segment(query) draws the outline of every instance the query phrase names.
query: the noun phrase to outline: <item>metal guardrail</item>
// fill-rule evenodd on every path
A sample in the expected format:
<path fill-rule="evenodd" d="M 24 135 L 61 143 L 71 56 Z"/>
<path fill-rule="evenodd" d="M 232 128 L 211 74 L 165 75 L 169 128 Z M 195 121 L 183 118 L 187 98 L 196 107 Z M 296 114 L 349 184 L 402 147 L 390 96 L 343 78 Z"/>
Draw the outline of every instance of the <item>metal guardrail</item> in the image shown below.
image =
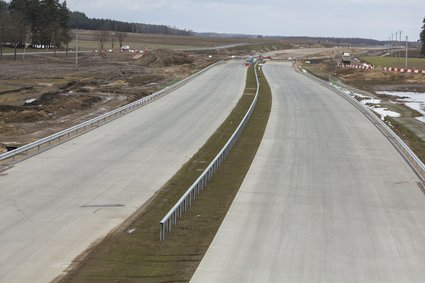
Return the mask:
<path fill-rule="evenodd" d="M 416 173 L 422 181 L 425 181 L 425 166 L 424 164 L 401 138 L 387 125 L 378 117 L 366 106 L 352 96 L 342 90 L 340 86 L 330 83 L 328 83 L 308 73 L 303 74 L 317 81 L 329 89 L 335 92 L 349 102 L 365 115 L 384 135 L 393 145 L 400 153 Z"/>
<path fill-rule="evenodd" d="M 208 70 L 213 67 L 223 63 L 225 61 L 219 61 L 184 79 L 171 86 L 165 88 L 148 96 L 128 104 L 109 112 L 87 121 L 49 136 L 36 141 L 0 155 L 0 161 L 10 159 L 15 160 L 16 155 L 23 154 L 27 155 L 30 150 L 37 149 L 37 153 L 40 152 L 41 146 L 45 144 L 51 145 L 52 142 L 56 140 L 60 142 L 62 138 L 71 136 L 71 134 L 78 134 L 94 127 L 98 127 L 102 121 L 106 123 L 107 119 L 112 120 L 119 116 L 123 115 L 143 106 L 166 95 L 179 88 Z"/>
<path fill-rule="evenodd" d="M 259 82 L 257 74 L 257 63 L 254 67 L 254 71 L 256 79 L 257 87 L 256 93 L 253 101 L 248 110 L 235 131 L 221 150 L 208 166 L 171 209 L 160 222 L 160 241 L 165 240 L 166 233 L 171 231 L 172 226 L 176 224 L 178 219 L 182 217 L 183 213 L 185 213 L 200 192 L 206 185 L 207 183 L 212 177 L 229 153 L 252 114 L 258 99 L 259 89 Z"/>

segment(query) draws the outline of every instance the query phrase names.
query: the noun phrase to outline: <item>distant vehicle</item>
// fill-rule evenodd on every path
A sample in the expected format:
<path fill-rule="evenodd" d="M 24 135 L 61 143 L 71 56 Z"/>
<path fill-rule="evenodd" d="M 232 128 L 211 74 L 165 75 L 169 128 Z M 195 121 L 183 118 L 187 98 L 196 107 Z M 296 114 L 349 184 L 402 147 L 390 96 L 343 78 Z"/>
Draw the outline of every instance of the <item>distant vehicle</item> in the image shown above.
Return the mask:
<path fill-rule="evenodd" d="M 345 51 L 342 55 L 342 64 L 345 65 L 350 65 L 351 63 L 352 57 L 351 59 L 351 54 L 346 52 Z"/>
<path fill-rule="evenodd" d="M 130 47 L 127 45 L 121 47 L 121 52 L 128 51 L 126 52 L 130 51 Z"/>

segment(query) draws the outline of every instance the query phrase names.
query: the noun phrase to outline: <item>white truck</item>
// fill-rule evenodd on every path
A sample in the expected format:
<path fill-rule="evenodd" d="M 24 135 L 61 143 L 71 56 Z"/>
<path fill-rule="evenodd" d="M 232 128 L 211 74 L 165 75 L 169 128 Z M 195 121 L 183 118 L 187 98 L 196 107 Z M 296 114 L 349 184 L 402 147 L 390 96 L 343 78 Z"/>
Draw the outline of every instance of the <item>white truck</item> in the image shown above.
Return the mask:
<path fill-rule="evenodd" d="M 342 64 L 345 65 L 350 65 L 351 63 L 352 57 L 351 59 L 351 54 L 347 52 L 344 52 L 342 55 Z"/>

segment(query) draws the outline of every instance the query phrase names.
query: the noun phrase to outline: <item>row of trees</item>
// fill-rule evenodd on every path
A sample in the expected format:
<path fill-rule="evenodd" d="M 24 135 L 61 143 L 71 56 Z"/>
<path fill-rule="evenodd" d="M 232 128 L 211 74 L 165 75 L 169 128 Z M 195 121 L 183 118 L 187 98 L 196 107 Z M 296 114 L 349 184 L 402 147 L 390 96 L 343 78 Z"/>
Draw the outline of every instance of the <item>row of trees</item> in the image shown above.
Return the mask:
<path fill-rule="evenodd" d="M 74 28 L 98 31 L 98 38 L 102 50 L 104 42 L 111 40 L 113 46 L 116 41 L 122 47 L 123 40 L 126 38 L 128 32 L 159 34 L 180 35 L 193 35 L 192 31 L 183 30 L 163 25 L 155 25 L 123 22 L 114 20 L 89 18 L 83 13 L 79 12 L 69 12 L 66 1 L 60 2 L 57 0 L 12 0 L 8 2 L 0 0 L 0 57 L 2 54 L 4 46 L 14 47 L 16 55 L 16 49 L 30 45 L 34 47 L 53 48 L 57 48 L 63 45 L 68 45 L 72 38 L 69 29 Z"/>
<path fill-rule="evenodd" d="M 163 25 L 157 25 L 137 23 L 132 23 L 113 20 L 108 19 L 104 19 L 88 18 L 84 13 L 78 12 L 71 12 L 70 17 L 70 27 L 76 29 L 76 28 L 88 30 L 108 30 L 112 31 L 130 33 L 128 32 L 137 33 L 159 34 L 176 35 L 193 35 L 192 31 L 178 29 L 174 27 L 171 27 Z"/>
<path fill-rule="evenodd" d="M 115 43 L 118 42 L 119 44 L 120 50 L 123 46 L 123 42 L 127 37 L 127 33 L 119 31 L 115 32 L 116 31 L 111 31 L 104 29 L 102 30 L 97 31 L 96 38 L 100 45 L 100 49 L 103 50 L 104 48 L 105 43 L 109 41 L 110 40 L 112 44 L 112 49 L 116 48 L 115 47 Z"/>
<path fill-rule="evenodd" d="M 67 45 L 71 40 L 69 21 L 69 17 L 70 13 L 65 0 L 61 3 L 57 0 L 12 0 L 10 3 L 0 0 L 0 49 L 4 46 L 23 47 L 29 43 L 33 46 L 40 46 L 48 48 L 55 48 L 59 47 L 63 44 Z"/>

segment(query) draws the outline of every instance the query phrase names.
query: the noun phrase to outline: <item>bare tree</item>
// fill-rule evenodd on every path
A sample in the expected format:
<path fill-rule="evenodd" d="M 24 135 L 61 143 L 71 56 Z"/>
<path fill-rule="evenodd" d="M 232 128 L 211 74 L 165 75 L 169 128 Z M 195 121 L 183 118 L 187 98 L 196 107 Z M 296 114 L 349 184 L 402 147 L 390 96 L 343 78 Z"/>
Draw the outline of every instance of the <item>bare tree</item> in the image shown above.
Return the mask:
<path fill-rule="evenodd" d="M 10 18 L 9 15 L 0 11 L 0 56 L 3 56 L 3 45 L 7 42 L 9 22 Z"/>
<path fill-rule="evenodd" d="M 123 32 L 117 32 L 116 35 L 120 46 L 120 50 L 121 49 L 123 45 L 123 41 L 127 38 L 127 33 Z"/>
<path fill-rule="evenodd" d="M 115 43 L 117 39 L 117 35 L 116 32 L 112 32 L 111 35 L 111 41 L 112 49 L 116 48 L 115 47 Z"/>
<path fill-rule="evenodd" d="M 105 43 L 107 42 L 110 37 L 110 31 L 106 30 L 99 30 L 97 33 L 96 37 L 99 42 L 100 46 L 100 49 L 103 50 L 104 48 Z"/>

